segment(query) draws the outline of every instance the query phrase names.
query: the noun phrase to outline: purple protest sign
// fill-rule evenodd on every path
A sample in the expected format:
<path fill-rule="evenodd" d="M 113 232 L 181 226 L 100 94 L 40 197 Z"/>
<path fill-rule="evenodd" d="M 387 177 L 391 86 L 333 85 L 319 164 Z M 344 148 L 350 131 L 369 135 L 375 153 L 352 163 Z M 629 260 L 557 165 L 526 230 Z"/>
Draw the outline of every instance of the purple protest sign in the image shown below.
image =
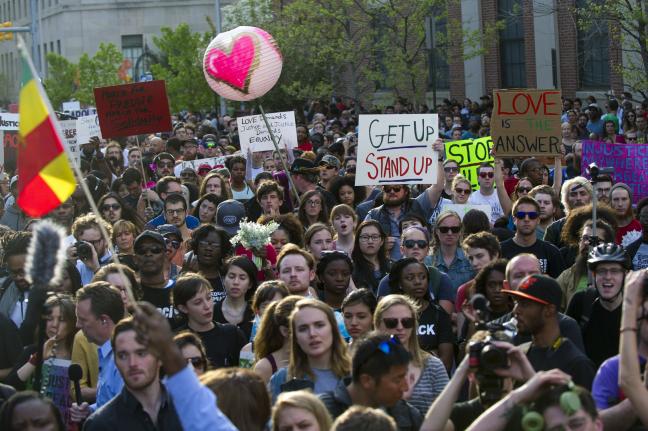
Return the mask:
<path fill-rule="evenodd" d="M 606 167 L 610 167 L 614 168 L 613 178 L 615 182 L 622 182 L 628 185 L 633 191 L 633 201 L 635 203 L 643 197 L 648 196 L 648 144 L 613 144 L 595 141 L 583 141 L 582 153 L 581 172 L 586 173 L 588 165 L 594 162 L 601 168 Z"/>

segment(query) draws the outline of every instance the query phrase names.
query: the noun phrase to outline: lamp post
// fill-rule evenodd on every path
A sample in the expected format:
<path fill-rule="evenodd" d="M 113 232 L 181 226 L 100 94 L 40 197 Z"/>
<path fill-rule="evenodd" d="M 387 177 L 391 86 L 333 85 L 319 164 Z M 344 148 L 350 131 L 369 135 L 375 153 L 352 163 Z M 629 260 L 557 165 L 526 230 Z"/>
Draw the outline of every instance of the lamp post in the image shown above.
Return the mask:
<path fill-rule="evenodd" d="M 222 26 L 221 5 L 220 0 L 215 0 L 215 7 L 216 27 L 216 31 L 219 35 L 222 31 Z M 227 112 L 226 102 L 224 97 L 219 96 L 220 104 L 220 113 L 221 117 L 225 116 Z"/>

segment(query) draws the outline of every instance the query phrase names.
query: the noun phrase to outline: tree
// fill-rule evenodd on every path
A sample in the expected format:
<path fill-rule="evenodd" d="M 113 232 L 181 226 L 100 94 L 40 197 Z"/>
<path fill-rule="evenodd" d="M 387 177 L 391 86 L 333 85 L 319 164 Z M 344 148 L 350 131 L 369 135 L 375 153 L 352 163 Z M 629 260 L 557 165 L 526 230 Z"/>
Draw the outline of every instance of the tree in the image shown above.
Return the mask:
<path fill-rule="evenodd" d="M 115 85 L 123 83 L 118 74 L 121 65 L 124 59 L 120 50 L 112 43 L 107 44 L 101 43 L 98 50 L 91 59 L 85 52 L 81 57 L 78 64 L 79 76 L 79 81 L 77 90 L 75 93 L 76 98 L 82 103 L 87 104 L 94 104 L 94 88 Z"/>
<path fill-rule="evenodd" d="M 613 45 L 619 47 L 624 55 L 623 61 L 612 64 L 612 68 L 623 76 L 625 85 L 633 92 L 641 94 L 644 98 L 648 100 L 648 0 L 583 0 L 573 11 L 577 19 L 579 31 L 591 32 L 601 25 L 607 25 L 607 32 Z"/>
<path fill-rule="evenodd" d="M 167 92 L 170 101 L 171 109 L 175 112 L 185 109 L 194 110 L 208 109 L 214 105 L 215 94 L 210 88 L 207 83 L 202 70 L 202 60 L 206 49 L 212 37 L 209 33 L 201 34 L 192 32 L 187 24 L 181 24 L 174 29 L 166 27 L 161 28 L 162 35 L 153 39 L 160 53 L 161 59 L 160 63 L 151 65 L 152 72 L 155 78 L 165 80 Z"/>
<path fill-rule="evenodd" d="M 69 61 L 64 57 L 55 53 L 48 53 L 47 57 L 48 65 L 48 78 L 44 80 L 44 86 L 48 96 L 53 106 L 57 109 L 61 107 L 63 102 L 72 99 L 77 87 L 78 79 L 78 66 Z"/>

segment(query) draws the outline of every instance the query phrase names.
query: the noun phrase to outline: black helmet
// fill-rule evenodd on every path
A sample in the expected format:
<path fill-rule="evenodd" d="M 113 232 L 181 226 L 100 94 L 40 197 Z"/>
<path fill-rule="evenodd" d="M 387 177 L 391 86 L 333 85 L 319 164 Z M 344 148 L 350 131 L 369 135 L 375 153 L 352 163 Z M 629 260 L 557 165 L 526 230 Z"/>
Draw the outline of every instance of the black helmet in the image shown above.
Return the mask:
<path fill-rule="evenodd" d="M 612 243 L 605 243 L 597 246 L 589 253 L 588 264 L 588 268 L 593 271 L 599 263 L 614 262 L 621 264 L 625 270 L 631 270 L 631 263 L 627 255 L 623 246 Z"/>

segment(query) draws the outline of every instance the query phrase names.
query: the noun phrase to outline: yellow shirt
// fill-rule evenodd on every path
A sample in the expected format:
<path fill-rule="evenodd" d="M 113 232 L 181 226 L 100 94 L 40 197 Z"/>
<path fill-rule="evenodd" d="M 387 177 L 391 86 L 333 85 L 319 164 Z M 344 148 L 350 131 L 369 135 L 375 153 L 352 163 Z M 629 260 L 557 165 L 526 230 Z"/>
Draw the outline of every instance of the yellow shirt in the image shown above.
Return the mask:
<path fill-rule="evenodd" d="M 88 341 L 82 331 L 78 331 L 75 335 L 72 352 L 72 362 L 80 365 L 83 371 L 83 375 L 80 381 L 80 386 L 83 388 L 96 388 L 98 380 L 99 371 L 98 358 L 98 348 L 95 344 Z"/>

